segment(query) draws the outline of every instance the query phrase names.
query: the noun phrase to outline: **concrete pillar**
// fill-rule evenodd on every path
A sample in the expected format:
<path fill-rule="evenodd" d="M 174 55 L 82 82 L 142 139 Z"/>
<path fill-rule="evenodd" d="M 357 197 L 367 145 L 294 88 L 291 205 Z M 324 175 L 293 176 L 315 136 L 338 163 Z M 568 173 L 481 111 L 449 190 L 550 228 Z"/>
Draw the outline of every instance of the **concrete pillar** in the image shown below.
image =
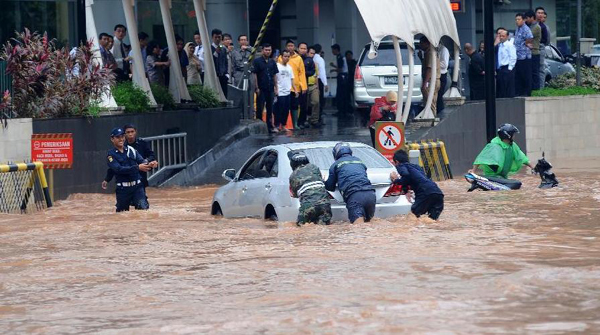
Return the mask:
<path fill-rule="evenodd" d="M 354 50 L 356 46 L 356 37 L 357 19 L 359 15 L 356 6 L 352 0 L 334 0 L 335 39 L 335 43 L 340 44 L 342 56 L 346 50 Z"/>
<path fill-rule="evenodd" d="M 319 31 L 320 4 L 320 0 L 296 0 L 296 24 L 298 43 L 304 41 L 310 45 L 316 43 L 319 38 L 318 30 Z"/>
<path fill-rule="evenodd" d="M 155 106 L 156 102 L 151 91 L 149 83 L 145 75 L 140 43 L 137 37 L 138 35 L 137 22 L 134 13 L 133 7 L 135 3 L 135 0 L 122 0 L 122 5 L 124 10 L 127 28 L 128 28 L 128 35 L 130 36 L 131 48 L 133 52 L 133 82 L 137 84 L 143 91 L 145 91 L 150 100 L 150 104 Z"/>
<path fill-rule="evenodd" d="M 175 101 L 178 103 L 182 100 L 191 100 L 187 87 L 187 85 L 183 77 L 175 37 L 171 16 L 171 0 L 160 0 L 161 13 L 166 36 L 171 64 L 169 68 L 170 77 L 169 84 L 169 90 Z"/>
<path fill-rule="evenodd" d="M 206 4 L 205 0 L 193 0 L 196 13 L 196 16 L 202 41 L 204 53 L 204 85 L 215 91 L 220 101 L 225 102 L 226 98 L 222 90 L 216 73 L 214 61 L 212 54 L 212 47 L 211 49 L 212 40 L 207 25 L 205 13 L 206 8 Z"/>
<path fill-rule="evenodd" d="M 94 16 L 92 6 L 94 4 L 94 0 L 86 0 L 85 3 L 86 25 L 86 33 L 88 40 L 91 40 L 93 56 L 93 63 L 103 65 L 102 58 L 99 49 L 98 33 L 96 28 Z M 111 108 L 118 107 L 109 89 L 108 94 L 103 94 L 100 104 L 101 107 Z"/>

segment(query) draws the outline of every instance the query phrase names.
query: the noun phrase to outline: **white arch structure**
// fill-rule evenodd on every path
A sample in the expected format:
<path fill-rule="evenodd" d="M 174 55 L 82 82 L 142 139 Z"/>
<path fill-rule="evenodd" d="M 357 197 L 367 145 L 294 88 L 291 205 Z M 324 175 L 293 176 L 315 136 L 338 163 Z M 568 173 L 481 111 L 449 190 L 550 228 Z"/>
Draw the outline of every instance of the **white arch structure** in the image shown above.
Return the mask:
<path fill-rule="evenodd" d="M 369 56 L 374 57 L 381 40 L 387 36 L 392 36 L 396 53 L 398 68 L 398 91 L 399 101 L 404 101 L 403 76 L 403 66 L 399 43 L 400 38 L 408 45 L 409 63 L 408 94 L 406 103 L 403 112 L 396 114 L 396 121 L 407 122 L 414 84 L 414 61 L 415 35 L 420 34 L 424 35 L 434 47 L 438 48 L 442 36 L 448 36 L 455 44 L 455 64 L 452 78 L 453 84 L 451 88 L 450 96 L 461 96 L 455 84 L 458 80 L 459 72 L 459 65 L 460 43 L 455 19 L 448 0 L 354 0 L 362 16 L 373 42 Z M 431 108 L 435 90 L 430 88 L 425 108 L 416 118 L 421 119 L 434 119 L 435 115 Z M 433 66 L 430 87 L 435 87 L 437 67 Z M 437 59 L 437 53 L 432 51 L 431 55 L 433 64 Z"/>

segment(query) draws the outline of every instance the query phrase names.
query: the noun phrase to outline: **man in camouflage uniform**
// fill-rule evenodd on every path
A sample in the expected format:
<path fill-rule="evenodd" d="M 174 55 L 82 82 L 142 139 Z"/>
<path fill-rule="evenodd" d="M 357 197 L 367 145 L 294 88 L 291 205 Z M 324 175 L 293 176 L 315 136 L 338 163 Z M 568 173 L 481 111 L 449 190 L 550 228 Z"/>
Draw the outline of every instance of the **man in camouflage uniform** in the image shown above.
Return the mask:
<path fill-rule="evenodd" d="M 330 225 L 332 216 L 330 201 L 319 168 L 309 162 L 308 158 L 304 153 L 298 152 L 290 152 L 290 164 L 293 170 L 289 179 L 291 196 L 300 199 L 300 207 L 297 221 L 297 225 L 301 226 L 308 222 L 325 225 Z"/>

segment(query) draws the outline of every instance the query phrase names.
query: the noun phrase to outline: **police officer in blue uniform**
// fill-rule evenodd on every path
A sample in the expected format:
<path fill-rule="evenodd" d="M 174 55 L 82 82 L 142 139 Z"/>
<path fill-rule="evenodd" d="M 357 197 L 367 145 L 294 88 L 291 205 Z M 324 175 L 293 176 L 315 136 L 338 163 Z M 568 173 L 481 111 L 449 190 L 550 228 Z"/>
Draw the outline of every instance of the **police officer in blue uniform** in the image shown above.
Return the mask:
<path fill-rule="evenodd" d="M 151 148 L 149 143 L 144 140 L 137 137 L 137 131 L 136 127 L 132 124 L 128 124 L 123 127 L 125 134 L 126 141 L 125 144 L 127 146 L 131 146 L 138 151 L 143 158 L 147 160 L 151 168 L 157 168 L 158 164 L 155 153 Z M 114 176 L 114 172 L 109 168 L 107 172 L 106 176 L 102 184 L 102 188 L 105 189 L 107 188 L 107 184 L 112 180 Z M 140 171 L 141 179 L 144 188 L 148 187 L 147 172 Z"/>
<path fill-rule="evenodd" d="M 329 172 L 329 176 L 325 184 L 326 190 L 334 192 L 337 184 L 346 204 L 349 219 L 351 223 L 355 223 L 369 222 L 373 217 L 375 213 L 376 199 L 375 191 L 367 175 L 367 167 L 359 158 L 352 156 L 352 150 L 348 144 L 340 142 L 333 148 L 333 154 L 335 161 L 330 168 Z"/>
<path fill-rule="evenodd" d="M 116 212 L 127 211 L 132 203 L 136 209 L 148 209 L 149 205 L 145 194 L 145 190 L 142 184 L 140 172 L 148 172 L 151 168 L 150 164 L 131 146 L 125 146 L 125 134 L 122 128 L 114 128 L 111 133 L 111 141 L 115 147 L 107 152 L 107 164 L 116 177 L 116 197 L 117 201 L 116 208 Z"/>

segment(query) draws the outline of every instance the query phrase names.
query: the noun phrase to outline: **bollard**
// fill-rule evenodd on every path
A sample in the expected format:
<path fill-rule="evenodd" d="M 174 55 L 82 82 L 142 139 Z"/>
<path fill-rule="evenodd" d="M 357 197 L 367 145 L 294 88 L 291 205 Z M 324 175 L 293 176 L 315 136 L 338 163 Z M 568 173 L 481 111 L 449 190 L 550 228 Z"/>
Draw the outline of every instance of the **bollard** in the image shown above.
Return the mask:
<path fill-rule="evenodd" d="M 409 161 L 411 164 L 420 165 L 420 151 L 418 150 L 410 150 L 409 153 Z"/>

